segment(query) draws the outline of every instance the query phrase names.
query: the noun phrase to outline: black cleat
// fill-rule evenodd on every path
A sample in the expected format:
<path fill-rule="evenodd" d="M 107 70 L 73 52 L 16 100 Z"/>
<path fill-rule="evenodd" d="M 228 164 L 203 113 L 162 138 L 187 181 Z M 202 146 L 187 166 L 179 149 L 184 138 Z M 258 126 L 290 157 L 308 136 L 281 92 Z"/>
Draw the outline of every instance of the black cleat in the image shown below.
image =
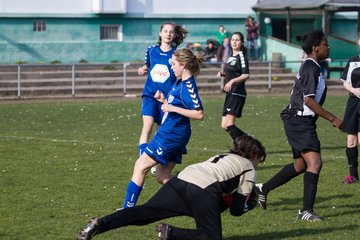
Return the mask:
<path fill-rule="evenodd" d="M 163 223 L 161 223 L 156 226 L 156 230 L 158 233 L 158 240 L 170 240 L 170 238 L 171 226 L 167 224 Z"/>
<path fill-rule="evenodd" d="M 256 184 L 256 191 L 258 194 L 258 203 L 262 209 L 266 210 L 267 208 L 267 193 L 263 192 L 262 190 L 263 184 Z"/>
<path fill-rule="evenodd" d="M 323 218 L 319 216 L 311 209 L 312 210 L 307 210 L 303 211 L 299 210 L 298 217 L 301 220 L 314 222 L 323 221 Z"/>
<path fill-rule="evenodd" d="M 96 218 L 92 218 L 88 224 L 79 232 L 76 238 L 76 240 L 91 240 L 93 236 L 97 233 L 99 229 L 101 224 L 100 220 Z"/>

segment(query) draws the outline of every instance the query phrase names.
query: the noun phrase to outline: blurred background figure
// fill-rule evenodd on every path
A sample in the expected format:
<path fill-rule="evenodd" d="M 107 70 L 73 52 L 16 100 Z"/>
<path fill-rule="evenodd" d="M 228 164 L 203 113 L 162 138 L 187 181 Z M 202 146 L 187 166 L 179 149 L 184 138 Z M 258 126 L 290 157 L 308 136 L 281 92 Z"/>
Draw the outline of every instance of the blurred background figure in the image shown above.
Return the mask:
<path fill-rule="evenodd" d="M 258 38 L 258 25 L 254 20 L 252 16 L 248 16 L 246 20 L 245 21 L 245 25 L 247 32 L 247 46 L 246 44 L 247 50 L 247 57 L 250 59 L 258 60 L 259 58 L 259 47 L 257 42 Z M 253 48 L 255 53 L 255 55 L 252 59 L 251 51 Z"/>

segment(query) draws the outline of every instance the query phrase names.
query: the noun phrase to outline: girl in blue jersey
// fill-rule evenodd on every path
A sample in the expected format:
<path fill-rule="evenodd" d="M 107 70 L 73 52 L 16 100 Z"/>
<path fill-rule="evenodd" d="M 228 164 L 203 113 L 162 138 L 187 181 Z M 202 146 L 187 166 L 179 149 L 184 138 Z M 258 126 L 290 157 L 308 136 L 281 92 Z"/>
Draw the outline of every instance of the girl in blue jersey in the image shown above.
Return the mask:
<path fill-rule="evenodd" d="M 130 183 L 128 184 L 125 201 L 123 207 L 125 208 L 135 206 L 145 180 L 145 176 L 151 167 L 156 165 L 156 177 L 159 182 L 163 184 L 167 182 L 171 176 L 171 172 L 176 163 L 181 163 L 182 158 L 182 154 L 186 154 L 186 146 L 190 139 L 191 131 L 190 119 L 202 120 L 204 116 L 202 104 L 198 94 L 195 78 L 199 73 L 202 60 L 194 55 L 190 49 L 179 49 L 174 52 L 171 61 L 171 68 L 176 76 L 177 80 L 173 85 L 169 93 L 166 95 L 159 90 L 155 93 L 154 98 L 162 103 L 161 109 L 164 114 L 161 125 L 151 141 L 135 164 L 133 174 Z"/>
<path fill-rule="evenodd" d="M 160 30 L 157 45 L 153 45 L 148 47 L 145 58 L 145 65 L 138 69 L 138 75 L 144 75 L 148 74 L 144 87 L 142 95 L 142 109 L 141 113 L 143 120 L 143 126 L 139 141 L 139 150 L 140 156 L 146 147 L 151 134 L 152 129 L 154 122 L 160 125 L 162 117 L 162 113 L 160 108 L 161 104 L 153 97 L 158 89 L 166 95 L 170 91 L 171 87 L 176 80 L 175 74 L 171 71 L 169 60 L 176 49 L 183 41 L 186 37 L 188 32 L 182 27 L 173 23 L 163 23 L 160 28 Z"/>
<path fill-rule="evenodd" d="M 244 38 L 243 34 L 239 32 L 234 32 L 231 37 L 231 54 L 226 63 L 224 67 L 224 71 L 219 71 L 217 75 L 219 77 L 225 77 L 225 81 L 224 90 L 226 93 L 225 101 L 223 109 L 223 114 L 221 122 L 221 127 L 226 131 L 227 131 L 234 141 L 238 137 L 245 134 L 242 130 L 235 125 L 236 118 L 240 118 L 242 115 L 242 110 L 246 99 L 247 93 L 245 88 L 245 84 L 246 80 L 250 77 L 248 60 L 245 55 Z"/>

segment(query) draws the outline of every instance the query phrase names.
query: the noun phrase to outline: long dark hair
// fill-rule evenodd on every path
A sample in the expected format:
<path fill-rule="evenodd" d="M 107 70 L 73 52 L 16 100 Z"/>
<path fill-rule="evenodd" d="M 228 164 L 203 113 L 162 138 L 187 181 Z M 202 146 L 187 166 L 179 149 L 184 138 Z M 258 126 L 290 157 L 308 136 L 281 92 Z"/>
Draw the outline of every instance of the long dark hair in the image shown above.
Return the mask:
<path fill-rule="evenodd" d="M 260 141 L 248 135 L 244 135 L 239 137 L 234 140 L 234 145 L 230 152 L 241 156 L 251 161 L 255 159 L 255 156 L 257 159 L 261 159 L 260 162 L 261 162 L 265 161 L 266 155 L 265 147 L 262 145 Z"/>
<path fill-rule="evenodd" d="M 188 31 L 184 29 L 181 25 L 178 25 L 174 23 L 170 22 L 165 22 L 160 25 L 160 30 L 161 32 L 165 25 L 172 25 L 174 28 L 175 35 L 173 40 L 172 41 L 172 46 L 175 47 L 179 46 L 184 40 L 187 37 Z M 160 47 L 161 44 L 161 37 L 159 35 L 157 43 Z"/>
<path fill-rule="evenodd" d="M 306 54 L 310 55 L 314 47 L 318 46 L 322 43 L 321 42 L 325 37 L 324 32 L 321 30 L 315 30 L 305 34 L 304 36 L 296 36 L 296 40 L 302 43 L 302 48 Z"/>

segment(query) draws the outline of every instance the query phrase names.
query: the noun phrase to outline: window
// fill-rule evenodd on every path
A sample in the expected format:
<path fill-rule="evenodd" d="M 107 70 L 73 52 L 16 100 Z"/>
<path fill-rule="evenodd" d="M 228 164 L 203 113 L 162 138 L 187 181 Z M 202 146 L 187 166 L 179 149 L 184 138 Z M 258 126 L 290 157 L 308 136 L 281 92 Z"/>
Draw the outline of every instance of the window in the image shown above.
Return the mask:
<path fill-rule="evenodd" d="M 122 41 L 122 26 L 120 25 L 103 25 L 101 26 L 100 27 L 100 40 L 103 41 L 115 40 L 116 41 Z"/>
<path fill-rule="evenodd" d="M 39 32 L 46 31 L 46 21 L 44 20 L 37 20 L 33 22 L 33 31 L 35 32 Z"/>

